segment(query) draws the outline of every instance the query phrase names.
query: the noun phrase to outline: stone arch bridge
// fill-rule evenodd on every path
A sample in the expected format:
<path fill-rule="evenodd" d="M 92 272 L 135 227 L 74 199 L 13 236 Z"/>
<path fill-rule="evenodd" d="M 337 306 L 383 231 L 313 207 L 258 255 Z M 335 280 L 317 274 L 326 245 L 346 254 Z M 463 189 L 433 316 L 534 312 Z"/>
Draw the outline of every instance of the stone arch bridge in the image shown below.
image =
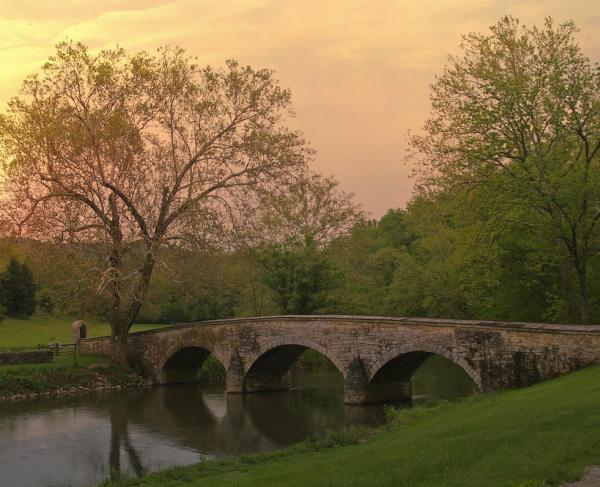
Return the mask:
<path fill-rule="evenodd" d="M 306 349 L 313 349 L 327 357 L 344 378 L 345 402 L 350 404 L 409 399 L 411 395 L 410 379 L 413 373 L 430 355 L 437 354 L 459 365 L 473 381 L 477 389 L 484 392 L 525 386 L 600 362 L 600 326 L 591 326 L 412 318 L 357 316 L 274 316 L 220 320 L 173 326 L 132 334 L 128 337 L 128 357 L 159 383 L 177 382 L 184 371 L 199 367 L 211 353 L 227 370 L 226 389 L 230 394 L 283 389 L 289 386 L 289 368 Z M 80 351 L 85 354 L 110 354 L 110 338 L 103 337 L 80 340 Z"/>

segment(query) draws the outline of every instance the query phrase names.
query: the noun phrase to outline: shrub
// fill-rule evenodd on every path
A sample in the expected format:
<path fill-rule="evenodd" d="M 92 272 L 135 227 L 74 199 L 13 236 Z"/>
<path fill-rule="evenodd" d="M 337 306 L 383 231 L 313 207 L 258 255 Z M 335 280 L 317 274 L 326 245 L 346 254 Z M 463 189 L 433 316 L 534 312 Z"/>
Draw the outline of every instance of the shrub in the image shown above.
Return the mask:
<path fill-rule="evenodd" d="M 52 312 L 54 308 L 54 302 L 50 294 L 46 291 L 41 291 L 37 296 L 37 306 L 44 311 L 48 313 Z"/>

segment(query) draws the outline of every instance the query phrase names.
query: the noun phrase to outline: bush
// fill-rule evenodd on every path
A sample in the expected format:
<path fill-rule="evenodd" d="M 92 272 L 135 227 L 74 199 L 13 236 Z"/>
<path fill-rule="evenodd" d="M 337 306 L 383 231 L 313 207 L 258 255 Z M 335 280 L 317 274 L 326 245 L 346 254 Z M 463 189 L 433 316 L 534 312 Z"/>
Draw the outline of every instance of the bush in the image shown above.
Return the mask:
<path fill-rule="evenodd" d="M 52 312 L 54 308 L 54 302 L 51 296 L 45 291 L 41 291 L 37 296 L 37 306 L 44 311 L 48 313 Z"/>

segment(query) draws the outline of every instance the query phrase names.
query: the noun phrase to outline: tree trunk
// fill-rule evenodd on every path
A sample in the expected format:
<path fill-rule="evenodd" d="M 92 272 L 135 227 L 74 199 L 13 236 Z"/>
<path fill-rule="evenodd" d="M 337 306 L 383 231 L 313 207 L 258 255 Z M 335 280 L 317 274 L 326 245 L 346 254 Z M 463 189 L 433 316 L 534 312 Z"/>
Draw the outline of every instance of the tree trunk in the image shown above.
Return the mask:
<path fill-rule="evenodd" d="M 122 303 L 121 292 L 122 276 L 121 271 L 123 262 L 122 245 L 123 235 L 120 226 L 120 216 L 116 200 L 116 196 L 113 192 L 109 197 L 109 201 L 112 217 L 110 232 L 112 240 L 112 245 L 109 259 L 111 267 L 110 272 L 110 281 L 112 301 L 110 313 L 111 333 L 111 355 L 113 360 L 122 365 L 127 365 L 126 341 L 128 329 L 125 325 L 122 313 Z"/>
<path fill-rule="evenodd" d="M 567 319 L 572 322 L 579 321 L 580 317 L 580 307 L 578 294 L 574 284 L 571 264 L 569 260 L 565 259 L 561 259 L 558 268 L 560 285 L 562 290 L 562 294 L 567 304 L 568 315 Z"/>
<path fill-rule="evenodd" d="M 589 300 L 588 296 L 587 279 L 587 270 L 584 263 L 582 268 L 578 267 L 579 288 L 580 308 L 580 319 L 582 324 L 589 324 L 590 322 Z"/>
<path fill-rule="evenodd" d="M 580 247 L 578 243 L 578 236 L 575 227 L 572 227 L 570 238 L 562 238 L 572 259 L 573 265 L 577 273 L 578 280 L 579 302 L 579 320 L 581 324 L 590 324 L 590 313 L 588 293 L 587 272 L 587 266 L 589 255 L 587 240 L 583 239 L 583 243 Z"/>
<path fill-rule="evenodd" d="M 152 275 L 155 263 L 155 253 L 157 248 L 157 244 L 154 244 L 148 248 L 142 267 L 138 270 L 139 278 L 139 283 L 136 291 L 133 296 L 126 318 L 126 325 L 124 329 L 124 333 L 127 334 L 135 320 L 147 296 Z"/>
<path fill-rule="evenodd" d="M 155 262 L 155 246 L 151 246 L 148 250 L 143 265 L 139 270 L 139 282 L 136 292 L 133 297 L 127 313 L 122 313 L 122 304 L 120 294 L 120 287 L 118 283 L 114 284 L 113 305 L 111 316 L 111 355 L 114 361 L 123 365 L 131 365 L 127 352 L 127 340 L 129 331 L 138 314 L 141 307 L 146 297 Z"/>
<path fill-rule="evenodd" d="M 113 331 L 111 338 L 111 356 L 113 360 L 117 363 L 121 365 L 129 365 L 129 361 L 127 351 L 127 333 L 119 333 L 115 334 Z"/>
<path fill-rule="evenodd" d="M 114 361 L 122 365 L 127 365 L 126 346 L 128 329 L 122 319 L 120 293 L 118 292 L 113 292 L 113 300 L 110 317 L 111 329 L 111 356 Z"/>

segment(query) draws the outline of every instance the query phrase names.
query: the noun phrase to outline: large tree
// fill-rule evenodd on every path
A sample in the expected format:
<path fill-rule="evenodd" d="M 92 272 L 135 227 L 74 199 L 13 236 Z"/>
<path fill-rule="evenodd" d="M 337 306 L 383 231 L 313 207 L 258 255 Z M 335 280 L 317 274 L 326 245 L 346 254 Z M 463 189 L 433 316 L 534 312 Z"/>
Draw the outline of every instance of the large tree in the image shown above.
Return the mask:
<path fill-rule="evenodd" d="M 600 71 L 582 52 L 575 38 L 576 28 L 572 21 L 556 26 L 549 18 L 542 28 L 528 28 L 512 17 L 506 17 L 492 27 L 488 34 L 470 34 L 463 37 L 462 54 L 450 58 L 450 63 L 432 85 L 431 95 L 432 111 L 423 131 L 410 139 L 420 161 L 420 192 L 455 194 L 477 187 L 480 197 L 474 206 L 482 208 L 490 224 L 490 236 L 502 229 L 530 232 L 547 240 L 547 248 L 555 248 L 572 271 L 579 298 L 579 315 L 582 322 L 590 322 L 589 285 L 590 262 L 600 251 Z"/>
<path fill-rule="evenodd" d="M 8 177 L 4 189 L 4 213 L 17 233 L 46 239 L 85 241 L 106 255 L 99 288 L 111 295 L 110 317 L 114 358 L 125 362 L 126 336 L 144 301 L 161 246 L 188 236 L 205 238 L 215 229 L 226 227 L 233 232 L 237 210 L 256 193 L 279 183 L 297 169 L 302 169 L 310 152 L 300 134 L 287 128 L 286 122 L 291 113 L 289 90 L 281 89 L 270 70 L 256 70 L 229 60 L 224 69 L 201 68 L 179 48 L 165 48 L 152 55 L 145 52 L 130 54 L 121 49 L 107 50 L 94 54 L 81 44 L 61 43 L 38 75 L 26 78 L 19 96 L 9 102 L 7 111 L 0 119 L 0 150 Z"/>

